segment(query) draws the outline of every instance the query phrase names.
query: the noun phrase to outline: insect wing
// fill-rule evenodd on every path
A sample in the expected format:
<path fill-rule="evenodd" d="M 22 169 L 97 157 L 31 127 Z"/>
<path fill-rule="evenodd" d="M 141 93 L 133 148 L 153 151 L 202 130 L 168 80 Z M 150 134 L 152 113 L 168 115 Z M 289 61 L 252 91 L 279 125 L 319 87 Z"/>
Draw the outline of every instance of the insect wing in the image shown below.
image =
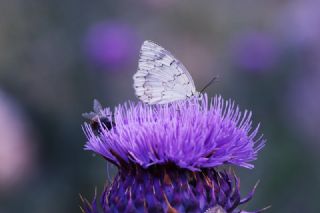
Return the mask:
<path fill-rule="evenodd" d="M 151 41 L 145 41 L 141 47 L 140 56 L 138 67 L 138 70 L 133 77 L 134 81 L 134 87 L 137 97 L 142 101 L 149 104 L 162 104 L 185 99 L 194 95 L 197 93 L 191 76 L 187 70 L 180 61 L 175 58 L 169 51 Z"/>

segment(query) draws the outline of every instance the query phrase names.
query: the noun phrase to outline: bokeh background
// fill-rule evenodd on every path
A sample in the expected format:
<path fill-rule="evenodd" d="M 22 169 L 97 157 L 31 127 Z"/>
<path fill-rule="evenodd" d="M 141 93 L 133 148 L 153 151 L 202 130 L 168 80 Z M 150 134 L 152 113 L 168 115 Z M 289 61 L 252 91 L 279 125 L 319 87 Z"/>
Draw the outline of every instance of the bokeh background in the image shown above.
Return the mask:
<path fill-rule="evenodd" d="M 197 88 L 202 88 L 212 76 L 219 76 L 219 81 L 206 90 L 209 95 L 221 94 L 226 99 L 230 98 L 236 101 L 242 110 L 249 109 L 253 111 L 255 124 L 261 122 L 261 130 L 269 142 L 260 154 L 253 170 L 239 169 L 243 194 L 247 193 L 257 180 L 261 181 L 254 198 L 246 208 L 250 210 L 272 205 L 270 212 L 320 212 L 319 198 L 320 184 L 319 157 L 320 147 L 320 25 L 319 0 L 261 1 L 244 0 L 240 1 L 145 0 L 131 1 L 115 1 L 99 0 L 95 1 L 73 0 L 60 1 L 48 0 L 0 0 L 0 213 L 23 212 L 38 213 L 79 212 L 79 193 L 91 199 L 95 187 L 101 190 L 106 180 L 108 171 L 112 174 L 114 170 L 107 170 L 105 161 L 89 152 L 83 150 L 85 139 L 81 126 L 84 121 L 80 113 L 91 111 L 93 98 L 99 99 L 103 105 L 112 107 L 127 100 L 135 100 L 132 76 L 136 72 L 140 45 L 147 39 L 157 42 L 172 52 L 187 67 L 194 79 Z"/>

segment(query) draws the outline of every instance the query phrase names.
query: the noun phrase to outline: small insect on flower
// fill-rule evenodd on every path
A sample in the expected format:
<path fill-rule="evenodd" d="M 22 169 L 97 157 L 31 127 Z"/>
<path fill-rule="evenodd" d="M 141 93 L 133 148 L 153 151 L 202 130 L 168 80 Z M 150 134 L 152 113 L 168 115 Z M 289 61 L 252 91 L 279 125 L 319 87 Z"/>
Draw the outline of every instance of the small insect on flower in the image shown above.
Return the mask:
<path fill-rule="evenodd" d="M 200 96 L 202 91 L 215 81 L 216 77 L 214 77 L 199 93 L 196 89 L 195 85 L 191 76 L 183 64 L 168 51 L 159 45 L 151 41 L 145 41 L 142 45 L 140 52 L 140 57 L 138 65 L 138 70 L 133 77 L 134 81 L 134 87 L 136 96 L 143 102 L 149 104 L 163 104 L 173 102 L 173 101 L 184 100 L 188 98 Z"/>
<path fill-rule="evenodd" d="M 94 99 L 93 108 L 93 112 L 85 113 L 82 114 L 83 117 L 89 120 L 89 123 L 95 134 L 99 134 L 104 130 L 108 129 L 109 130 L 115 126 L 115 122 L 112 121 L 112 117 L 109 108 L 104 109 L 98 100 Z"/>
<path fill-rule="evenodd" d="M 221 206 L 217 205 L 215 207 L 207 209 L 204 213 L 226 213 L 226 212 Z"/>

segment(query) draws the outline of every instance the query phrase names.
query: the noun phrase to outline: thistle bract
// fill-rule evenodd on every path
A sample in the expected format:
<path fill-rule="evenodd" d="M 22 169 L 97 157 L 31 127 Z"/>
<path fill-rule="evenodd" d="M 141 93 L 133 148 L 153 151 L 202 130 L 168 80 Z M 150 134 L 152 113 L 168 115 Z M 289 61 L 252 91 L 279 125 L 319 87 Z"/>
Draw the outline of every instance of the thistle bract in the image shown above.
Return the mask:
<path fill-rule="evenodd" d="M 101 205 L 104 213 L 119 212 L 143 212 L 158 213 L 162 212 L 181 213 L 187 212 L 190 213 L 198 213 L 200 212 L 217 213 L 229 212 L 238 213 L 242 211 L 236 208 L 242 204 L 248 202 L 252 197 L 256 187 L 244 198 L 240 199 L 240 183 L 238 178 L 230 171 L 217 171 L 214 169 L 205 169 L 201 172 L 195 172 L 185 169 L 180 169 L 170 164 L 165 166 L 152 166 L 147 169 L 136 167 L 129 170 L 121 169 L 111 185 L 106 187 L 101 198 Z M 97 213 L 96 199 L 91 203 L 84 201 L 84 212 L 89 213 Z"/>
<path fill-rule="evenodd" d="M 97 153 L 117 166 L 119 171 L 113 182 L 105 188 L 101 201 L 104 212 L 203 212 L 207 210 L 218 212 L 240 212 L 237 207 L 241 204 L 247 202 L 252 197 L 253 191 L 246 198 L 240 199 L 239 180 L 232 172 L 220 171 L 216 166 L 225 165 L 235 165 L 248 168 L 253 168 L 252 161 L 257 158 L 257 152 L 264 146 L 265 142 L 261 137 L 257 137 L 258 127 L 252 127 L 251 112 L 247 111 L 241 112 L 234 102 L 224 100 L 219 96 L 209 100 L 207 94 L 182 101 L 161 105 L 149 105 L 129 102 L 116 107 L 113 114 L 115 125 L 110 129 L 104 127 L 104 123 L 100 121 L 101 131 L 97 134 L 88 123 L 83 126 L 88 139 L 85 148 Z M 94 199 L 93 204 L 85 202 L 84 211 L 90 213 L 97 212 Z"/>

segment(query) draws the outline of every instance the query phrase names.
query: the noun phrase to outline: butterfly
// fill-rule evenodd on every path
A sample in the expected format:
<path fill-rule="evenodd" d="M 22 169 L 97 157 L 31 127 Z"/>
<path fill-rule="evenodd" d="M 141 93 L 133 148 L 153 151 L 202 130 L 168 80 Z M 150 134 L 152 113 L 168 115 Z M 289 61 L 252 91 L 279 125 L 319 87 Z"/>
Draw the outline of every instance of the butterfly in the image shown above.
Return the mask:
<path fill-rule="evenodd" d="M 115 125 L 115 124 L 112 120 L 111 113 L 109 109 L 109 108 L 104 109 L 98 100 L 94 99 L 93 106 L 93 112 L 85 113 L 82 114 L 83 117 L 89 120 L 89 123 L 91 127 L 95 134 L 99 134 L 105 129 L 111 130 Z"/>
<path fill-rule="evenodd" d="M 149 104 L 163 104 L 198 96 L 202 93 L 197 92 L 193 79 L 183 64 L 168 51 L 159 45 L 151 41 L 147 40 L 142 45 L 140 52 L 140 57 L 137 72 L 133 75 L 135 94 L 142 102 Z M 213 82 L 214 78 L 205 87 L 202 91 Z"/>

